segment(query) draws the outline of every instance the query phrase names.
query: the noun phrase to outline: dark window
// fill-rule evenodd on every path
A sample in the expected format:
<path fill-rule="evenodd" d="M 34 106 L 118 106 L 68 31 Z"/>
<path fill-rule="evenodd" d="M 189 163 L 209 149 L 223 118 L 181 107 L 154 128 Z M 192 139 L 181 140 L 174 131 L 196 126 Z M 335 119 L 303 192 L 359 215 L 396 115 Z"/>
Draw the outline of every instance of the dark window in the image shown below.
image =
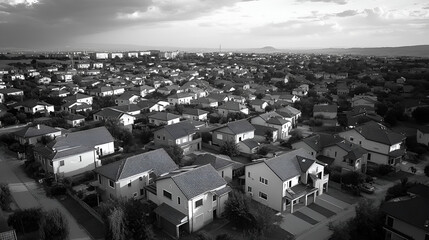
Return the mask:
<path fill-rule="evenodd" d="M 367 160 L 371 160 L 371 155 L 372 154 L 368 153 L 367 158 Z"/>
<path fill-rule="evenodd" d="M 216 201 L 217 199 L 217 195 L 213 195 L 213 201 Z"/>
<path fill-rule="evenodd" d="M 259 197 L 263 199 L 267 200 L 267 195 L 265 193 L 261 192 L 259 192 Z"/>
<path fill-rule="evenodd" d="M 163 196 L 164 196 L 169 199 L 171 200 L 172 198 L 172 194 L 165 190 L 163 190 Z"/>
<path fill-rule="evenodd" d="M 247 191 L 250 192 L 252 192 L 252 187 L 248 186 L 248 187 Z"/>
<path fill-rule="evenodd" d="M 131 185 L 131 181 L 128 183 L 128 187 L 131 187 L 132 183 Z"/>
<path fill-rule="evenodd" d="M 199 208 L 198 207 L 203 205 L 203 199 L 201 199 L 195 202 L 195 208 Z"/>
<path fill-rule="evenodd" d="M 64 166 L 65 164 L 64 165 L 64 160 L 61 160 L 60 162 L 60 166 Z"/>
<path fill-rule="evenodd" d="M 144 194 L 144 189 L 140 189 L 140 195 L 143 196 Z"/>
<path fill-rule="evenodd" d="M 109 180 L 109 186 L 113 188 L 115 187 L 115 185 L 113 181 L 111 180 Z"/>
<path fill-rule="evenodd" d="M 179 205 L 181 204 L 181 200 L 180 197 L 177 197 L 177 201 Z"/>
<path fill-rule="evenodd" d="M 393 227 L 393 221 L 394 221 L 392 217 L 388 216 L 387 217 L 387 221 L 386 225 L 390 227 Z"/>
<path fill-rule="evenodd" d="M 102 184 L 102 179 L 100 175 L 96 175 L 98 176 L 99 184 Z"/>

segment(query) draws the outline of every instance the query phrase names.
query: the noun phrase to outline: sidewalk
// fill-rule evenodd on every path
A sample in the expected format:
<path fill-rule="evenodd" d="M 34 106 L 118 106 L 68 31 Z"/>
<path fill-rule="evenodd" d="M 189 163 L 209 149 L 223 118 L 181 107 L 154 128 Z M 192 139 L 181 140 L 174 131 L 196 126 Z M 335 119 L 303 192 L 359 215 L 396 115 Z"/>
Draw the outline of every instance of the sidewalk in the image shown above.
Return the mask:
<path fill-rule="evenodd" d="M 59 202 L 54 199 L 48 198 L 43 188 L 32 179 L 27 176 L 24 172 L 22 166 L 24 162 L 16 160 L 13 156 L 8 155 L 1 146 L 0 151 L 0 182 L 5 182 L 9 184 L 11 190 L 11 194 L 18 208 L 22 209 L 26 209 L 34 207 L 40 207 L 45 210 L 59 209 L 68 220 L 70 233 L 69 238 L 72 240 L 76 240 L 91 239 L 84 229 L 80 226 L 72 216 Z"/>

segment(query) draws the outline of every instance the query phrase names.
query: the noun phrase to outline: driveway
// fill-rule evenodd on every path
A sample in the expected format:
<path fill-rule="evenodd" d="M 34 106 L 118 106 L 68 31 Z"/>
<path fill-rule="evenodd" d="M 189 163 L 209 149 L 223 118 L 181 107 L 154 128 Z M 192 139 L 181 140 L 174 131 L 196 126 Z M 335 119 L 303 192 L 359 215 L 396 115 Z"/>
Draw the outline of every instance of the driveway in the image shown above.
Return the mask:
<path fill-rule="evenodd" d="M 333 194 L 326 193 L 321 195 L 316 198 L 316 202 L 311 204 L 307 206 L 303 206 L 297 210 L 293 213 L 282 213 L 283 221 L 280 225 L 284 230 L 292 234 L 297 238 L 308 231 L 321 223 L 329 222 L 336 216 L 342 213 L 342 212 L 351 208 L 352 204 L 343 201 L 333 196 Z"/>
<path fill-rule="evenodd" d="M 69 238 L 72 240 L 82 240 L 91 239 L 87 233 L 72 216 L 57 200 L 46 197 L 46 194 L 43 188 L 37 183 L 26 175 L 23 170 L 23 161 L 19 161 L 7 152 L 3 145 L 0 148 L 0 182 L 4 182 L 8 183 L 11 191 L 11 193 L 17 208 L 21 209 L 36 208 L 40 207 L 45 210 L 59 209 L 64 215 L 67 218 L 70 232 Z"/>

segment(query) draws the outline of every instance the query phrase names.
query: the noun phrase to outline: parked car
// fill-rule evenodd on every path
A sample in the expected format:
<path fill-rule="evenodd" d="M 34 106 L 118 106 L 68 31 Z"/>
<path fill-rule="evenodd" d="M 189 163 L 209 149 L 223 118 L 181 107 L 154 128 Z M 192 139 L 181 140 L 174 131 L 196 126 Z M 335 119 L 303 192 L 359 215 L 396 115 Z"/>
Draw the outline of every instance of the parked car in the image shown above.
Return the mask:
<path fill-rule="evenodd" d="M 364 183 L 359 186 L 359 187 L 361 191 L 365 193 L 370 194 L 374 193 L 375 189 L 374 186 L 371 185 L 366 183 Z"/>

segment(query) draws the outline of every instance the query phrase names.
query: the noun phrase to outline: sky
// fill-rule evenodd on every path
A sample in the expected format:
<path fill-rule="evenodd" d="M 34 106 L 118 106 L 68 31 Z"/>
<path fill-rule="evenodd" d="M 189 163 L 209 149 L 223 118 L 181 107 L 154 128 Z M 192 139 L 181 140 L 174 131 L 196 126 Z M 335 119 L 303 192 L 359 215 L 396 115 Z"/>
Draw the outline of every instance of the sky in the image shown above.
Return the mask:
<path fill-rule="evenodd" d="M 270 46 L 281 49 L 345 48 L 356 47 L 387 47 L 429 44 L 429 1 L 425 0 L 0 0 L 0 48 L 46 49 L 108 44 L 188 48 L 217 48 L 221 45 L 222 49 L 245 48 L 257 48 Z"/>

